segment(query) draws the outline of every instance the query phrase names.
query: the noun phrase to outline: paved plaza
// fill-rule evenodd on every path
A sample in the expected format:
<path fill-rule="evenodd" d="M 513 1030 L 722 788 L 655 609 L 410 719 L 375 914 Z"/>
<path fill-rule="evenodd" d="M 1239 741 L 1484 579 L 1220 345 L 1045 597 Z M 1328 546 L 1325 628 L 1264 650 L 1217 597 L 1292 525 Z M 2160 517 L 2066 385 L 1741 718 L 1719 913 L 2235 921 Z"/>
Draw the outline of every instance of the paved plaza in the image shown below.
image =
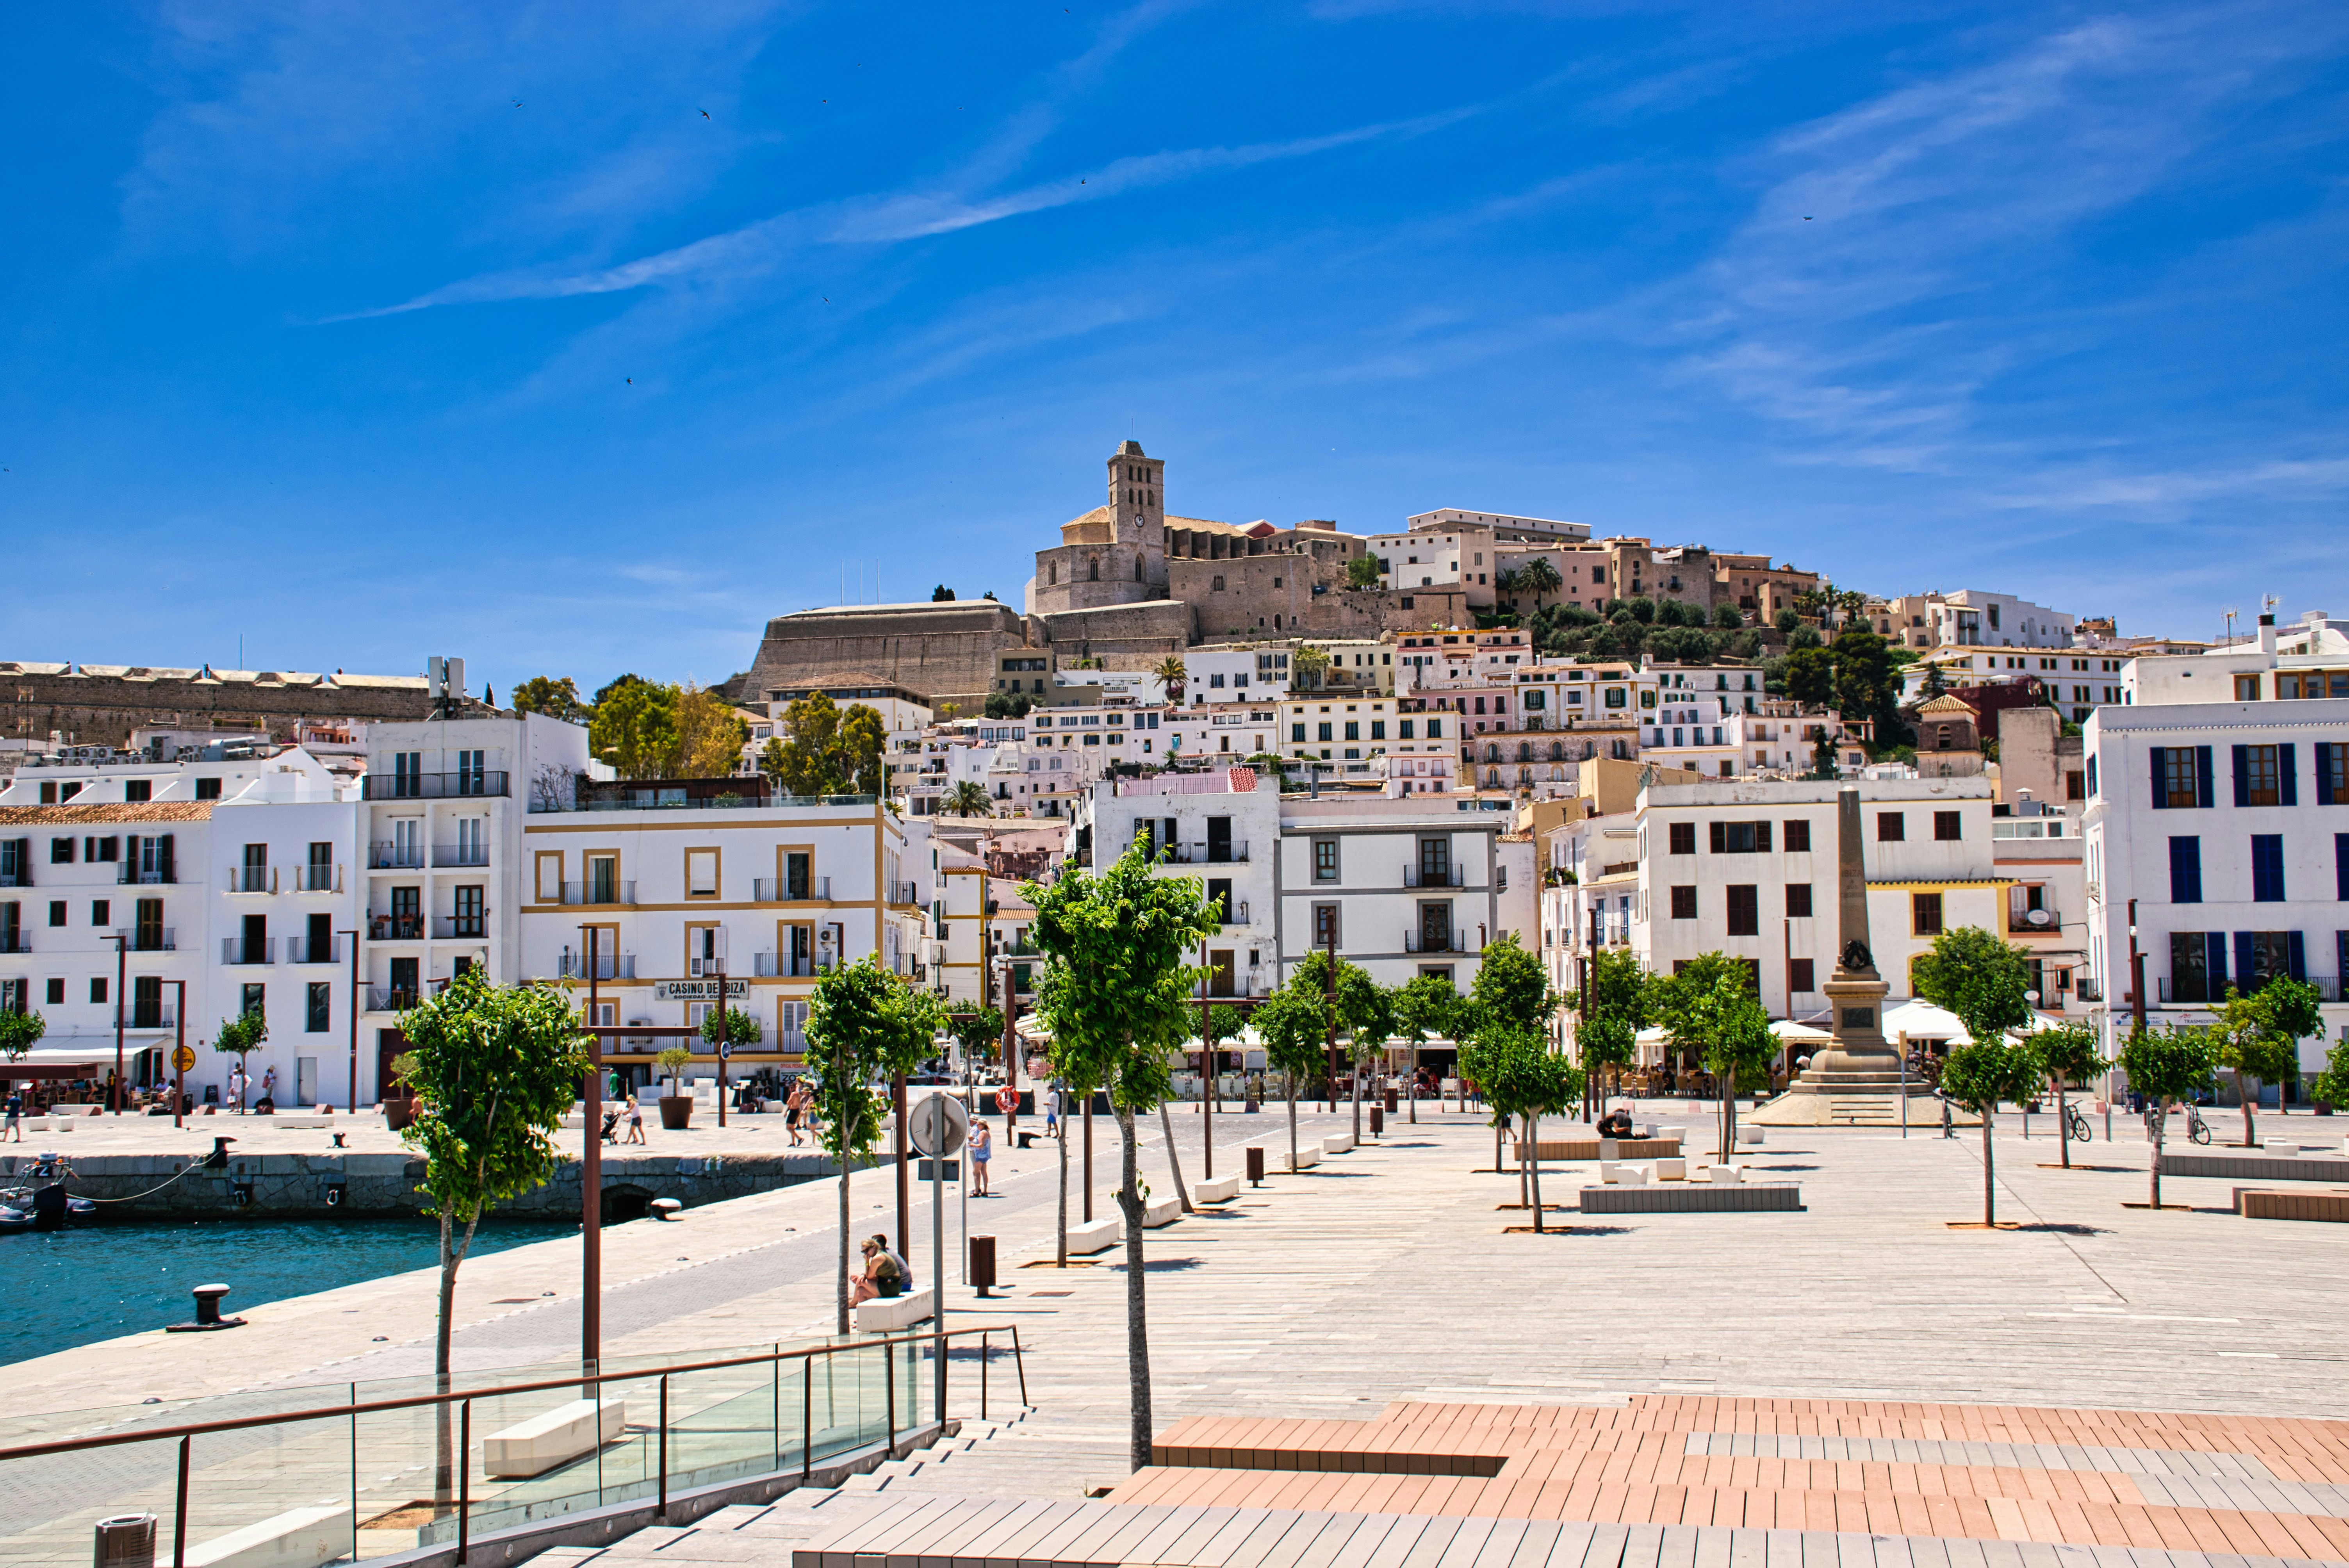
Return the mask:
<path fill-rule="evenodd" d="M 1516 1177 L 1491 1171 L 1492 1135 L 1478 1117 L 1423 1110 L 1423 1121 L 1150 1235 L 1150 1317 L 1158 1431 L 1200 1417 L 1371 1419 L 1397 1401 L 1622 1408 L 1636 1397 L 2082 1408 L 2331 1419 L 2349 1409 L 2349 1353 L 2342 1349 L 2349 1255 L 2329 1226 L 2240 1219 L 2224 1180 L 2172 1179 L 2163 1212 L 2144 1210 L 2147 1149 L 2124 1121 L 2121 1141 L 2074 1149 L 2083 1169 L 2051 1169 L 2058 1146 L 2002 1117 L 1996 1156 L 2002 1231 L 1982 1232 L 1980 1139 L 1865 1130 L 1775 1129 L 1741 1157 L 1754 1178 L 1800 1181 L 1800 1212 L 1580 1216 L 1570 1206 L 1589 1166 L 1552 1169 L 1543 1183 L 1554 1234 L 1524 1232 Z M 1053 1150 L 999 1159 L 999 1199 L 973 1203 L 972 1229 L 1001 1237 L 1007 1285 L 995 1303 L 948 1291 L 957 1317 L 1020 1325 L 1034 1405 L 844 1489 L 716 1516 L 689 1530 L 646 1532 L 609 1550 L 612 1560 L 741 1561 L 835 1532 L 854 1513 L 922 1496 L 1075 1501 L 1127 1479 L 1123 1271 L 1115 1254 L 1064 1271 L 1025 1266 L 1050 1255 Z M 829 1323 L 834 1197 L 828 1181 L 607 1232 L 606 1350 L 615 1356 L 717 1348 L 822 1331 Z M 193 1391 L 406 1375 L 429 1367 L 429 1273 L 254 1309 L 250 1331 L 188 1342 L 145 1335 L 20 1367 L 21 1387 L 56 1408 Z M 577 1243 L 553 1241 L 469 1264 L 460 1302 L 460 1363 L 475 1370 L 575 1356 Z M 1278 1110 L 1216 1120 L 1218 1171 L 1237 1171 L 1240 1140 L 1265 1145 L 1278 1168 L 1286 1131 Z M 857 1177 L 855 1230 L 882 1229 L 892 1200 L 886 1177 Z M 2267 1125 L 2272 1141 L 2332 1133 L 2342 1122 L 2297 1118 Z M 1114 1124 L 1096 1121 L 1098 1186 L 1114 1173 Z M 1197 1116 L 1176 1114 L 1188 1177 L 1198 1176 Z M 1730 1452 L 1722 1464 L 1868 1456 Z M 1164 1154 L 1148 1127 L 1144 1175 L 1164 1191 Z M 1349 1126 L 1344 1112 L 1303 1119 L 1311 1138 Z M 1692 1155 L 1708 1123 L 1689 1115 Z"/>

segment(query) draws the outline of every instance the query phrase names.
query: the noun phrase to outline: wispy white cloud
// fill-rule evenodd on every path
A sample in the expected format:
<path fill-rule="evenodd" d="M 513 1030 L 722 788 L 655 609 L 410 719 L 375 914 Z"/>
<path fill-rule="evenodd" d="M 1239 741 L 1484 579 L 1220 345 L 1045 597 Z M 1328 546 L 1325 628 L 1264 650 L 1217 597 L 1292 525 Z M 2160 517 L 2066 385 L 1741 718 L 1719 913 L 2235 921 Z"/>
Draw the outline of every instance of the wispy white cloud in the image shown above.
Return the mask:
<path fill-rule="evenodd" d="M 2117 507 L 2134 511 L 2172 510 L 2220 497 L 2250 496 L 2295 500 L 2349 491 L 2349 457 L 2268 461 L 2200 469 L 2056 476 L 2034 486 L 1990 493 L 1991 504 L 2023 510 L 2073 511 Z"/>

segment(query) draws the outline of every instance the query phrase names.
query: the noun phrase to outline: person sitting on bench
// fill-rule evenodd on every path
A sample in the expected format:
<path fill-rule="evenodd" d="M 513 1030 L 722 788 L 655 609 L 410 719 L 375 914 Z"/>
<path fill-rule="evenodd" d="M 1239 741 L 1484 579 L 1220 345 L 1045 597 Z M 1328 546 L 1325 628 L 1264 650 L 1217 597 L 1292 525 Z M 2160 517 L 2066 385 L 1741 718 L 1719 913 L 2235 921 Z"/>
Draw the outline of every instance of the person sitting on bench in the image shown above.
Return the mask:
<path fill-rule="evenodd" d="M 1628 1110 L 1619 1106 L 1603 1117 L 1598 1126 L 1598 1135 L 1603 1139 L 1628 1139 L 1633 1135 L 1633 1124 Z"/>

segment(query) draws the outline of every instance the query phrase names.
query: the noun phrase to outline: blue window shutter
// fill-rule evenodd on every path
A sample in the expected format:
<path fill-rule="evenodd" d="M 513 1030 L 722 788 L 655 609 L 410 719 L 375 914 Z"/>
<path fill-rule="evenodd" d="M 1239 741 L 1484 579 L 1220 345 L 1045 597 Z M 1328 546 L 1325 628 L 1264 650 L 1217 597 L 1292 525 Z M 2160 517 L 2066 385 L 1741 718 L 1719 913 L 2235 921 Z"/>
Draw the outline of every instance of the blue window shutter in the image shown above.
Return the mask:
<path fill-rule="evenodd" d="M 2255 934 L 2249 932 L 2237 932 L 2233 934 L 2234 955 L 2233 974 L 2236 989 L 2249 995 L 2254 967 L 2254 948 Z M 2220 995 L 2214 995 L 2214 1001 L 2223 998 Z"/>
<path fill-rule="evenodd" d="M 2349 833 L 2335 833 L 2336 876 L 2336 894 L 2341 901 L 2349 902 Z M 2344 974 L 2349 974 L 2349 969 L 2344 969 Z"/>
<path fill-rule="evenodd" d="M 2198 802 L 2199 808 L 2208 809 L 2215 806 L 2215 790 L 2213 779 L 2212 748 L 2209 747 L 2196 748 L 2197 757 Z"/>
<path fill-rule="evenodd" d="M 2213 932 L 2205 934 L 2207 948 L 2207 966 L 2211 1000 L 2222 999 L 2229 975 L 2226 933 Z"/>
<path fill-rule="evenodd" d="M 2149 755 L 2152 782 L 2152 803 L 2154 810 L 2167 809 L 2168 805 L 2167 786 L 2168 748 L 2154 747 L 2149 748 Z"/>
<path fill-rule="evenodd" d="M 2288 963 L 2290 978 L 2296 982 L 2304 982 L 2306 978 L 2306 966 L 2304 934 L 2297 929 L 2288 933 Z"/>
<path fill-rule="evenodd" d="M 2173 836 L 2168 839 L 2171 902 L 2178 903 L 2196 903 L 2203 901 L 2199 837 Z"/>
<path fill-rule="evenodd" d="M 2237 745 L 2231 748 L 2232 758 L 2233 806 L 2242 808 L 2249 804 L 2249 781 L 2248 746 Z"/>
<path fill-rule="evenodd" d="M 2278 748 L 2279 801 L 2281 805 L 2289 807 L 2297 805 L 2296 757 L 2296 744 L 2281 744 Z"/>
<path fill-rule="evenodd" d="M 2092 754 L 2086 760 L 2086 795 L 2091 799 L 2097 799 L 2097 758 Z"/>
<path fill-rule="evenodd" d="M 2319 805 L 2334 804 L 2331 787 L 2333 744 L 2320 742 L 2315 744 L 2313 756 L 2315 768 L 2316 800 Z"/>

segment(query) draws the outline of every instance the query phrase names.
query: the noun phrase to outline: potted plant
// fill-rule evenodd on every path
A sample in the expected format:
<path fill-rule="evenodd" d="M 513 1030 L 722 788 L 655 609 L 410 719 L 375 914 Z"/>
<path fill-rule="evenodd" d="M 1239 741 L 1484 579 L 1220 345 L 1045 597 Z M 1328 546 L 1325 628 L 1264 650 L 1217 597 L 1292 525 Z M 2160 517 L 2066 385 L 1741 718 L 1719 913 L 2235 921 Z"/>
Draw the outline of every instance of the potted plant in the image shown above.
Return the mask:
<path fill-rule="evenodd" d="M 404 1052 L 392 1058 L 388 1065 L 389 1078 L 383 1094 L 382 1104 L 388 1129 L 395 1132 L 402 1131 L 415 1121 L 415 1094 L 409 1078 L 418 1062 L 413 1052 Z"/>
<path fill-rule="evenodd" d="M 657 1064 L 669 1077 L 671 1092 L 661 1097 L 658 1103 L 663 1129 L 670 1130 L 686 1130 L 688 1126 L 693 1102 L 692 1096 L 680 1092 L 679 1075 L 683 1068 L 691 1060 L 692 1053 L 685 1047 L 673 1046 L 661 1051 L 656 1058 Z"/>

